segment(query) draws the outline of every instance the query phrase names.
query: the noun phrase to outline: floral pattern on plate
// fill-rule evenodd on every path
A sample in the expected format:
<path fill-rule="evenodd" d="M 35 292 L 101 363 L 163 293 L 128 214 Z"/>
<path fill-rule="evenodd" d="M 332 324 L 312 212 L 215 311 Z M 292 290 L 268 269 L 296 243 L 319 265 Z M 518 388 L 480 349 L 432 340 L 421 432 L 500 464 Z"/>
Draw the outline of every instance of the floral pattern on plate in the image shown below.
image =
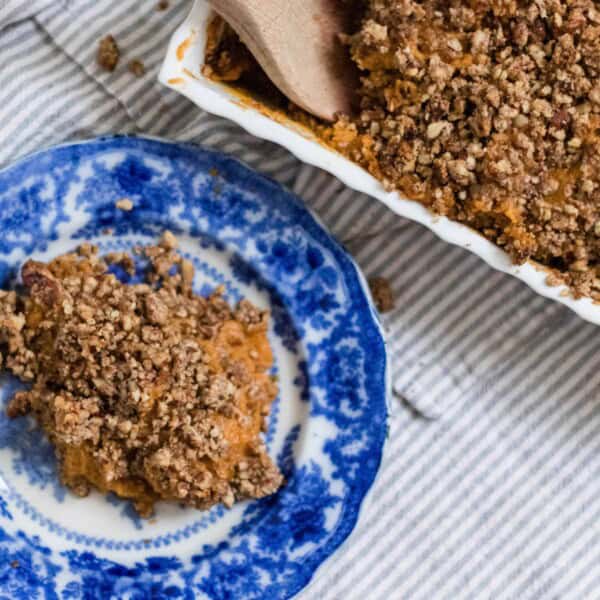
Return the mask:
<path fill-rule="evenodd" d="M 206 513 L 159 504 L 155 519 L 141 520 L 120 500 L 95 494 L 82 501 L 58 484 L 52 448 L 30 420 L 0 417 L 0 596 L 17 599 L 150 598 L 289 598 L 305 586 L 319 565 L 347 538 L 356 523 L 359 508 L 377 473 L 386 435 L 387 364 L 382 335 L 363 280 L 352 260 L 294 195 L 231 158 L 193 146 L 135 137 L 112 137 L 58 147 L 35 154 L 0 172 L 0 284 L 5 288 L 16 284 L 20 265 L 29 256 L 44 260 L 73 248 L 83 240 L 98 244 L 103 252 L 153 242 L 165 228 L 178 235 L 183 251 L 197 266 L 196 290 L 203 293 L 223 284 L 230 302 L 245 297 L 271 310 L 272 322 L 269 335 L 276 359 L 274 369 L 280 383 L 280 395 L 274 405 L 265 440 L 286 477 L 286 485 L 275 495 L 259 501 L 240 503 L 230 510 L 217 507 Z M 5 403 L 17 384 L 5 375 L 0 382 L 0 400 Z M 115 202 L 125 197 L 133 201 L 133 211 L 118 210 Z"/>

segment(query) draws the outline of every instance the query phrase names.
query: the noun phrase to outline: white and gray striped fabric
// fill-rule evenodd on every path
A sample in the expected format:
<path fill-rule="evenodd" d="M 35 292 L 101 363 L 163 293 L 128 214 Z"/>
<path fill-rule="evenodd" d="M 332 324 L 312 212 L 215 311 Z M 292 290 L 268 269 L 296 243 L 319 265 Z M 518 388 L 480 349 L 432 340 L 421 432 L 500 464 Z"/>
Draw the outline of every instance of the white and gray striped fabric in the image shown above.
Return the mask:
<path fill-rule="evenodd" d="M 520 282 L 491 270 L 474 256 L 438 241 L 426 229 L 399 218 L 373 200 L 349 190 L 327 174 L 301 164 L 287 152 L 252 137 L 235 126 L 199 111 L 192 104 L 156 83 L 156 76 L 170 33 L 185 16 L 189 2 L 173 0 L 167 12 L 156 12 L 154 0 L 0 0 L 0 165 L 50 144 L 112 132 L 140 132 L 204 144 L 233 154 L 294 190 L 307 202 L 354 255 L 368 276 L 381 274 L 392 282 L 398 307 L 384 318 L 391 349 L 394 384 L 398 397 L 392 406 L 390 438 L 380 475 L 352 537 L 322 569 L 300 598 L 334 600 L 441 599 L 600 599 L 600 331 L 559 306 L 536 296 Z M 94 62 L 98 38 L 112 32 L 122 51 L 121 66 L 113 73 L 102 72 Z M 142 58 L 148 73 L 138 80 L 126 71 L 127 61 Z"/>

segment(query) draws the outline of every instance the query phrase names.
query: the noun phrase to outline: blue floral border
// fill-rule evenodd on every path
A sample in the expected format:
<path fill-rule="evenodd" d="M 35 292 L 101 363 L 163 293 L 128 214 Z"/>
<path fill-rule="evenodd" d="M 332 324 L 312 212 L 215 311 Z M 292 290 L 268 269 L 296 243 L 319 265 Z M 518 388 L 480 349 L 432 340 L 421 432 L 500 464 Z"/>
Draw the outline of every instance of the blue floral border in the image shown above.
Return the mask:
<path fill-rule="evenodd" d="M 172 144 L 153 139 L 118 136 L 56 148 L 35 154 L 0 174 L 0 229 L 0 253 L 8 255 L 15 246 L 27 254 L 45 248 L 48 241 L 58 238 L 58 226 L 70 219 L 60 202 L 48 210 L 48 191 L 38 177 L 28 188 L 29 174 L 53 170 L 53 186 L 63 193 L 76 175 L 71 167 L 110 150 L 124 151 L 129 157 L 110 174 L 123 192 L 138 194 L 140 209 L 123 215 L 105 203 L 87 207 L 93 228 L 80 231 L 83 238 L 108 225 L 119 234 L 133 231 L 151 236 L 172 225 L 165 202 L 165 188 L 154 184 L 152 170 L 141 157 L 150 156 L 176 165 L 180 186 L 169 191 L 185 198 L 189 234 L 202 235 L 200 221 L 206 221 L 212 231 L 223 231 L 218 242 L 246 253 L 250 242 L 245 215 L 255 210 L 258 197 L 269 217 L 251 227 L 256 241 L 255 262 L 298 319 L 296 337 L 304 338 L 308 357 L 306 373 L 311 385 L 324 393 L 310 396 L 311 418 L 319 416 L 334 424 L 339 434 L 325 441 L 323 450 L 335 468 L 329 476 L 343 485 L 343 496 L 332 492 L 317 462 L 295 465 L 293 453 L 294 437 L 299 433 L 293 429 L 279 459 L 288 479 L 283 492 L 249 505 L 240 524 L 219 544 L 199 548 L 191 557 L 146 557 L 128 565 L 76 549 L 57 552 L 22 530 L 10 506 L 0 496 L 0 591 L 12 598 L 178 598 L 193 599 L 198 591 L 210 598 L 289 598 L 305 586 L 318 566 L 346 539 L 357 521 L 359 508 L 377 473 L 386 436 L 386 356 L 381 331 L 353 261 L 296 198 L 276 184 L 225 155 L 210 152 L 190 144 Z M 197 196 L 186 180 L 196 172 L 218 172 L 213 188 Z M 335 294 L 337 272 L 342 274 L 346 303 L 342 306 Z M 0 282 L 14 274 L 15 266 L 0 259 Z M 339 515 L 332 531 L 326 525 L 326 514 L 335 508 Z M 325 341 L 312 341 L 307 329 L 326 332 Z M 334 261 L 338 272 L 326 265 L 320 248 Z M 305 232 L 308 240 L 294 237 L 296 230 Z M 16 198 L 9 198 L 11 185 Z"/>

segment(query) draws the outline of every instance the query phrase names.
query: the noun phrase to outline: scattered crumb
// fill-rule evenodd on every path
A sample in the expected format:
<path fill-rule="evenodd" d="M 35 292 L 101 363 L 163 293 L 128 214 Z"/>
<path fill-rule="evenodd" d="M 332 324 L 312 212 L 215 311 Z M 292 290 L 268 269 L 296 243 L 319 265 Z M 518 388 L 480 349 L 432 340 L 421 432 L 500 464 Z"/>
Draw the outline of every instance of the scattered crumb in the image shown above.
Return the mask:
<path fill-rule="evenodd" d="M 381 313 L 390 312 L 395 306 L 393 292 L 388 280 L 382 277 L 374 277 L 368 280 L 369 286 L 378 311 Z"/>
<path fill-rule="evenodd" d="M 19 561 L 17 560 L 13 560 L 12 562 L 11 560 L 10 566 L 14 569 L 18 568 L 20 565 Z"/>
<path fill-rule="evenodd" d="M 133 59 L 135 60 L 130 61 L 128 65 L 128 69 L 131 73 L 137 77 L 141 77 L 145 74 L 146 70 L 144 65 L 142 61 L 137 59 Z"/>
<path fill-rule="evenodd" d="M 115 231 L 111 228 L 106 228 L 102 230 L 102 234 L 107 235 L 112 235 L 114 232 Z"/>
<path fill-rule="evenodd" d="M 169 7 L 169 1 L 167 0 L 160 0 L 156 6 L 156 9 L 159 11 L 164 11 L 168 9 Z"/>
<path fill-rule="evenodd" d="M 112 35 L 108 35 L 100 40 L 97 57 L 98 64 L 104 69 L 108 71 L 114 71 L 118 63 L 120 55 L 119 49 L 113 36 Z"/>
<path fill-rule="evenodd" d="M 122 198 L 115 203 L 115 207 L 119 209 L 120 210 L 128 212 L 133 210 L 134 207 L 133 203 L 130 199 L 126 198 Z"/>

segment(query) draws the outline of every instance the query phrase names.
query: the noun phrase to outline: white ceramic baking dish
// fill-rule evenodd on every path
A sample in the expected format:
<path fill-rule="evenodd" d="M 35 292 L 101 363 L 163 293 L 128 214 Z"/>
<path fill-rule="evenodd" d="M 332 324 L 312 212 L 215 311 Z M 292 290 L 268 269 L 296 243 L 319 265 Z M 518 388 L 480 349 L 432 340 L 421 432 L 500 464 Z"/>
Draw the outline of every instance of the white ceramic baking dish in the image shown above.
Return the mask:
<path fill-rule="evenodd" d="M 546 282 L 547 273 L 542 267 L 531 262 L 518 266 L 513 264 L 505 252 L 470 228 L 431 213 L 419 203 L 411 201 L 396 192 L 386 192 L 379 182 L 359 166 L 319 143 L 305 130 L 290 123 L 277 122 L 265 112 L 242 101 L 239 94 L 223 85 L 205 78 L 200 71 L 203 63 L 207 24 L 213 14 L 206 0 L 196 0 L 187 18 L 173 34 L 158 78 L 162 83 L 186 96 L 201 108 L 209 112 L 234 121 L 255 136 L 269 140 L 283 146 L 303 161 L 321 168 L 333 174 L 349 187 L 378 199 L 399 215 L 425 225 L 444 241 L 463 247 L 476 254 L 494 268 L 519 278 L 539 294 L 566 305 L 581 317 L 596 324 L 600 324 L 600 306 L 589 299 L 573 299 L 565 286 L 549 286 Z"/>

